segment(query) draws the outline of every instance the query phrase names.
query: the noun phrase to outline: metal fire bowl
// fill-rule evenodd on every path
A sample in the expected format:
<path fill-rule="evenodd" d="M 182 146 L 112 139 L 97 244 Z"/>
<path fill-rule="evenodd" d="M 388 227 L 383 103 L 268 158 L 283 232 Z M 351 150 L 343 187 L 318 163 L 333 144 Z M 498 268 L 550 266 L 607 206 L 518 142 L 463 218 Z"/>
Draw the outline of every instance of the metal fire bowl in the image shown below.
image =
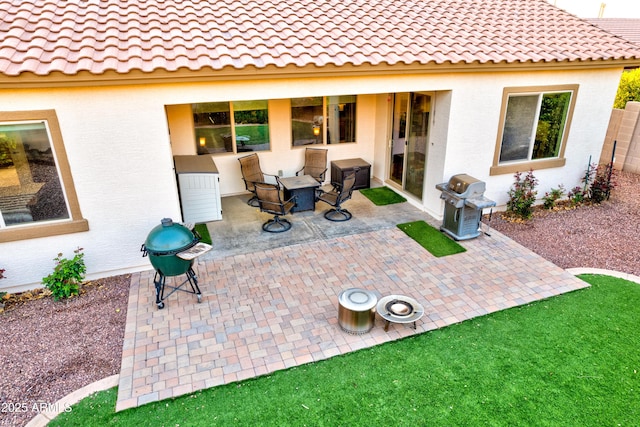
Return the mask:
<path fill-rule="evenodd" d="M 410 297 L 401 295 L 390 295 L 382 298 L 378 301 L 377 308 L 377 313 L 384 319 L 396 323 L 411 323 L 416 321 L 424 315 L 424 307 L 414 299 Z"/>

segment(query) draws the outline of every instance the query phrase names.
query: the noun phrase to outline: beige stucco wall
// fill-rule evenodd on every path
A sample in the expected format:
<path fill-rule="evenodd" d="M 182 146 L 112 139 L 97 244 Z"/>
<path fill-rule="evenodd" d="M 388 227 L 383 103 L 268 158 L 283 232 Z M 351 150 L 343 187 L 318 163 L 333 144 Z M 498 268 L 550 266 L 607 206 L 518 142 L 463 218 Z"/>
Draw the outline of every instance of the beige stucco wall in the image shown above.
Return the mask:
<path fill-rule="evenodd" d="M 503 87 L 510 86 L 579 84 L 580 88 L 566 152 L 566 167 L 535 172 L 540 181 L 540 193 L 563 182 L 567 188 L 578 183 L 590 155 L 599 156 L 621 68 L 584 72 L 566 71 L 495 73 L 400 74 L 393 76 L 330 77 L 324 78 L 153 84 L 121 87 L 110 86 L 27 90 L 0 89 L 0 100 L 4 110 L 54 109 L 58 117 L 82 212 L 91 227 L 88 232 L 14 242 L 2 242 L 0 232 L 0 267 L 5 268 L 8 279 L 0 281 L 0 288 L 14 290 L 38 287 L 40 280 L 53 269 L 53 258 L 60 252 L 69 256 L 76 247 L 84 247 L 89 278 L 150 268 L 147 258 L 142 258 L 140 248 L 150 230 L 164 217 L 181 218 L 172 160 L 172 154 L 189 154 L 195 152 L 195 140 L 188 144 L 189 124 L 174 119 L 185 116 L 188 103 L 260 99 L 269 99 L 272 149 L 259 154 L 264 171 L 291 175 L 302 165 L 303 149 L 291 147 L 288 102 L 289 97 L 357 94 L 357 144 L 329 145 L 329 160 L 360 157 L 371 163 L 374 177 L 383 182 L 388 174 L 388 94 L 395 92 L 429 91 L 434 93 L 431 133 L 427 156 L 424 199 L 411 201 L 433 215 L 442 215 L 442 205 L 435 184 L 447 180 L 451 175 L 464 172 L 487 181 L 487 196 L 503 205 L 513 176 L 489 176 L 496 140 Z M 220 186 L 223 196 L 244 191 L 236 154 L 214 156 L 220 173 Z"/>

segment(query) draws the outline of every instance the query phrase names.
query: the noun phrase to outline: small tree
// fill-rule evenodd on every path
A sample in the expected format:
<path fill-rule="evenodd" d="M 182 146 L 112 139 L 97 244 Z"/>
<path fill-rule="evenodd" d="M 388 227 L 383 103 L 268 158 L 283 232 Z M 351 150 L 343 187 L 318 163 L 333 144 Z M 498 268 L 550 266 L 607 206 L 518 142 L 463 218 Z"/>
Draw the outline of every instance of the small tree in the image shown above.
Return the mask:
<path fill-rule="evenodd" d="M 636 68 L 636 69 L 623 72 L 619 85 L 614 104 L 614 108 L 624 109 L 628 101 L 640 101 L 640 68 Z"/>

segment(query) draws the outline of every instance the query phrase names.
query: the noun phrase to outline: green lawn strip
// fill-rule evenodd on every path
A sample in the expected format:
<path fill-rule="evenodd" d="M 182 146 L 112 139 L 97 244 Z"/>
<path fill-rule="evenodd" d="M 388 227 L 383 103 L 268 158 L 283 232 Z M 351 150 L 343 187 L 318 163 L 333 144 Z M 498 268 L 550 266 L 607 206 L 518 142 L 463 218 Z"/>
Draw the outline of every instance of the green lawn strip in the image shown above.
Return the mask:
<path fill-rule="evenodd" d="M 380 206 L 398 203 L 406 202 L 406 198 L 398 194 L 389 188 L 387 187 L 378 187 L 374 188 L 360 189 L 361 194 L 362 194 L 374 203 L 375 205 Z"/>
<path fill-rule="evenodd" d="M 199 234 L 201 238 L 201 242 L 209 244 L 212 244 L 212 240 L 208 229 L 206 225 L 207 224 L 202 223 L 200 224 L 196 224 L 195 227 L 195 231 Z"/>
<path fill-rule="evenodd" d="M 71 412 L 59 415 L 50 425 L 73 426 L 187 425 L 192 426 L 238 425 L 245 426 L 273 426 L 296 425 L 330 426 L 415 425 L 444 426 L 457 425 L 474 426 L 497 425 L 521 426 L 596 425 L 635 425 L 640 416 L 638 393 L 640 386 L 640 338 L 637 332 L 637 320 L 640 315 L 640 285 L 620 279 L 587 275 L 580 277 L 593 285 L 589 288 L 470 320 L 452 326 L 326 360 L 281 371 L 266 376 L 209 389 L 186 396 L 115 413 L 116 389 L 100 392 L 74 405 Z"/>
<path fill-rule="evenodd" d="M 450 238 L 432 226 L 421 220 L 407 223 L 399 224 L 396 226 L 399 228 L 423 247 L 436 257 L 440 257 L 463 252 L 467 250 Z"/>

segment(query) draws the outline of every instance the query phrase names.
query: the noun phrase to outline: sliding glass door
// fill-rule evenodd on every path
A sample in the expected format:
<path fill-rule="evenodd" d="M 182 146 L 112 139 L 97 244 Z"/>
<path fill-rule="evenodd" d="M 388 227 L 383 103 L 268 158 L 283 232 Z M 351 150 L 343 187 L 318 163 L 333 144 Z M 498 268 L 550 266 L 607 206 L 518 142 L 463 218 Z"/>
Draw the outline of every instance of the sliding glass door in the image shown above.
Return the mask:
<path fill-rule="evenodd" d="M 394 95 L 392 127 L 390 150 L 390 180 L 401 186 L 402 189 L 418 198 L 422 199 L 427 150 L 431 101 L 432 97 L 428 93 L 399 93 Z"/>

